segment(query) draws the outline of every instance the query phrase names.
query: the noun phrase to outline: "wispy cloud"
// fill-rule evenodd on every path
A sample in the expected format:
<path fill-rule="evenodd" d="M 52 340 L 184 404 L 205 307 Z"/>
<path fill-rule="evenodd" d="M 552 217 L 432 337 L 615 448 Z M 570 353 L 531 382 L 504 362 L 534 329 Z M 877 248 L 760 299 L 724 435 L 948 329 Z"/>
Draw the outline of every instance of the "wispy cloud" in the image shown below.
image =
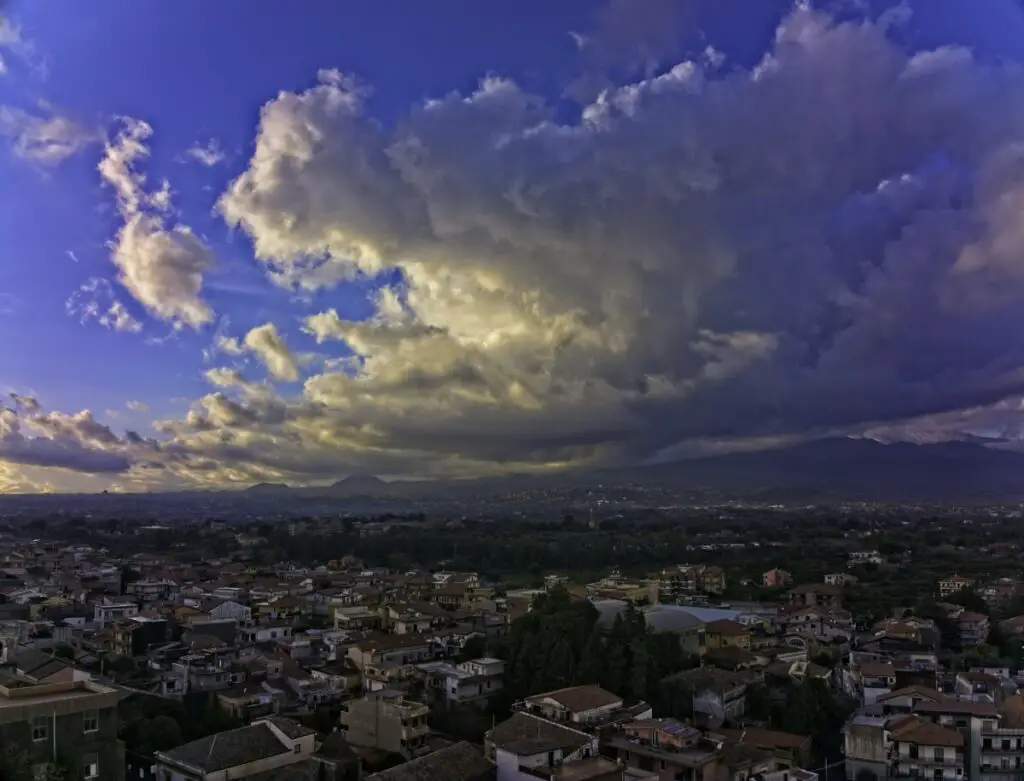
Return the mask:
<path fill-rule="evenodd" d="M 129 313 L 124 304 L 115 297 L 110 283 L 104 279 L 95 277 L 86 281 L 66 301 L 65 308 L 69 315 L 78 317 L 83 324 L 93 320 L 112 330 L 137 333 L 142 330 L 143 324 Z"/>
<path fill-rule="evenodd" d="M 212 139 L 203 145 L 198 143 L 189 148 L 185 153 L 186 158 L 197 162 L 206 167 L 214 167 L 225 161 L 227 156 L 224 150 L 220 147 L 219 143 L 216 139 Z"/>
<path fill-rule="evenodd" d="M 97 129 L 87 127 L 71 117 L 60 114 L 47 104 L 40 104 L 34 113 L 10 106 L 0 106 L 0 134 L 11 139 L 13 151 L 20 157 L 44 165 L 56 165 L 90 144 L 101 142 L 102 136 Z"/>

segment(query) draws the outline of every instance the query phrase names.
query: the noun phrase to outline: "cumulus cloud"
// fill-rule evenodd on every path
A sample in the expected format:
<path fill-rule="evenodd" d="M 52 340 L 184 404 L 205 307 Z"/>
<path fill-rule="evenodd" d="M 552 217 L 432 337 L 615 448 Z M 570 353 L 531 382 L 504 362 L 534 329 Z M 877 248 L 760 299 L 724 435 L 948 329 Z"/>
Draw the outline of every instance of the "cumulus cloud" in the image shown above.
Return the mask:
<path fill-rule="evenodd" d="M 121 301 L 117 299 L 109 282 L 102 278 L 94 277 L 87 280 L 65 301 L 65 309 L 69 315 L 77 317 L 83 324 L 94 321 L 109 329 L 134 333 L 141 332 L 143 324 L 129 312 Z"/>
<path fill-rule="evenodd" d="M 201 296 L 204 273 L 213 265 L 212 255 L 201 239 L 186 225 L 178 224 L 169 227 L 170 186 L 165 182 L 157 190 L 147 191 L 145 175 L 138 171 L 138 163 L 150 154 L 146 143 L 152 134 L 150 126 L 140 120 L 124 119 L 120 133 L 106 147 L 99 168 L 102 179 L 116 192 L 119 210 L 124 222 L 112 246 L 112 259 L 119 271 L 118 280 L 151 315 L 178 327 L 199 328 L 213 320 L 213 312 Z"/>
<path fill-rule="evenodd" d="M 46 413 L 39 410 L 17 409 L 0 407 L 0 463 L 56 468 L 89 473 L 116 473 L 126 471 L 130 465 L 130 458 L 111 447 L 121 442 L 110 429 L 97 422 L 88 411 L 68 416 L 57 413 Z"/>
<path fill-rule="evenodd" d="M 298 366 L 295 356 L 291 353 L 284 340 L 273 323 L 267 323 L 249 331 L 244 338 L 244 346 L 263 362 L 272 376 L 277 380 L 294 381 L 298 378 Z"/>
<path fill-rule="evenodd" d="M 303 453 L 313 465 L 333 454 L 336 464 L 361 461 L 401 471 L 464 473 L 513 468 L 632 462 L 683 450 L 686 442 L 784 442 L 808 433 L 861 431 L 890 422 L 993 404 L 1022 391 L 1023 236 L 1016 216 L 1024 188 L 1024 69 L 1012 62 L 983 60 L 964 48 L 906 51 L 890 33 L 897 20 L 836 19 L 800 3 L 782 20 L 770 48 L 751 69 L 707 56 L 602 92 L 571 121 L 509 80 L 489 76 L 474 93 L 431 99 L 385 129 L 367 111 L 368 89 L 332 71 L 307 91 L 281 94 L 263 107 L 252 160 L 219 201 L 226 222 L 245 231 L 272 279 L 309 291 L 388 271 L 397 282 L 380 292 L 376 316 L 357 323 L 330 309 L 306 319 L 308 333 L 339 350 L 332 369 L 306 378 L 301 398 L 283 400 L 230 399 L 234 407 L 197 413 L 206 428 L 185 434 L 196 447 L 302 474 Z M 230 452 L 215 437 L 231 431 Z"/>
<path fill-rule="evenodd" d="M 136 400 L 129 400 L 125 405 L 129 410 L 142 413 L 149 412 L 150 408 L 146 403 Z"/>
<path fill-rule="evenodd" d="M 85 147 L 100 140 L 101 136 L 95 129 L 90 129 L 70 117 L 59 114 L 44 105 L 35 113 L 9 106 L 0 106 L 0 134 L 11 138 L 13 151 L 20 157 L 45 165 L 54 165 L 75 154 Z"/>

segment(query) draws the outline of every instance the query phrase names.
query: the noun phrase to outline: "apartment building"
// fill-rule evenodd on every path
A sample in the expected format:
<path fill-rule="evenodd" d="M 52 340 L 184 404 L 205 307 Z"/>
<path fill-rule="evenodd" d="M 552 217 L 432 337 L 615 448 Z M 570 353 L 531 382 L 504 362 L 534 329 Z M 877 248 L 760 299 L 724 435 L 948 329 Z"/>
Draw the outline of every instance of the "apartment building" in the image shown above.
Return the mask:
<path fill-rule="evenodd" d="M 347 701 L 342 705 L 341 728 L 347 740 L 351 745 L 384 750 L 410 758 L 417 755 L 424 745 L 429 729 L 427 722 L 429 708 L 424 704 L 406 699 L 401 691 L 382 690 L 369 693 L 361 698 Z"/>
<path fill-rule="evenodd" d="M 18 677 L 4 679 L 0 685 L 0 747 L 21 749 L 39 776 L 47 765 L 57 764 L 78 769 L 76 777 L 85 781 L 121 781 L 124 777 L 124 745 L 118 738 L 117 691 L 92 681 L 77 681 L 42 684 Z"/>

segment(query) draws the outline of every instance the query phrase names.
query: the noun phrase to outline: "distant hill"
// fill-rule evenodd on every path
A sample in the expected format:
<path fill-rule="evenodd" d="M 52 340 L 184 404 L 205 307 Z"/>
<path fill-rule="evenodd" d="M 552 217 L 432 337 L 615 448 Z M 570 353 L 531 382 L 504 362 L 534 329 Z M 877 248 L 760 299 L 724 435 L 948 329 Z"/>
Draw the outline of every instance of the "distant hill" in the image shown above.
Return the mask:
<path fill-rule="evenodd" d="M 288 491 L 291 488 L 287 485 L 282 483 L 258 483 L 243 490 L 247 493 L 279 493 Z"/>
<path fill-rule="evenodd" d="M 542 492 L 547 488 L 631 485 L 681 492 L 713 492 L 761 502 L 789 503 L 840 500 L 940 502 L 957 501 L 1012 501 L 1024 498 L 1024 454 L 988 447 L 972 442 L 933 444 L 882 443 L 866 439 L 830 438 L 781 449 L 689 459 L 653 466 L 534 475 L 515 474 L 471 480 L 386 481 L 370 474 L 355 474 L 322 488 L 296 488 L 266 483 L 251 487 L 247 492 L 340 499 L 362 499 L 405 501 L 497 497 L 502 493 L 528 491 Z"/>

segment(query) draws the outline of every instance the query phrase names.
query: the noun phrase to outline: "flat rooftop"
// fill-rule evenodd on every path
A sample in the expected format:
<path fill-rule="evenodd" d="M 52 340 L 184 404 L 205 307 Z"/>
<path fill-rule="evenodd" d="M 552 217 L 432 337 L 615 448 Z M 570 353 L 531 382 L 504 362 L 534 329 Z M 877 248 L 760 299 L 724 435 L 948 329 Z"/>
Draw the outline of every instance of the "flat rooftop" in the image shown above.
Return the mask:
<path fill-rule="evenodd" d="M 22 683 L 12 686 L 0 685 L 0 723 L 24 719 L 28 715 L 38 715 L 33 711 L 44 710 L 49 714 L 61 715 L 81 711 L 116 706 L 119 699 L 118 690 L 90 681 L 76 681 L 59 683 L 26 685 Z"/>

